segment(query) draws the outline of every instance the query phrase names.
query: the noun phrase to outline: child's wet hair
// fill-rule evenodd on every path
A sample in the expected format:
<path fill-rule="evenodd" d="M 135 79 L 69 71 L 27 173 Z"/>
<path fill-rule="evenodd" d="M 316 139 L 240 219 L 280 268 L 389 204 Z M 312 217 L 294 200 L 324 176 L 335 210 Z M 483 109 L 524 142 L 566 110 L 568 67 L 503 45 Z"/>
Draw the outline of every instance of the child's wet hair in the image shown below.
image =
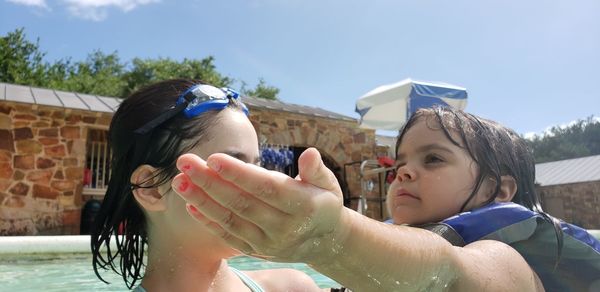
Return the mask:
<path fill-rule="evenodd" d="M 127 286 L 131 288 L 143 277 L 144 256 L 148 238 L 147 222 L 144 213 L 132 195 L 132 190 L 136 188 L 152 188 L 166 183 L 177 174 L 176 161 L 178 157 L 211 138 L 209 129 L 214 128 L 219 123 L 218 110 L 211 110 L 192 118 L 187 118 L 181 113 L 166 121 L 145 134 L 136 134 L 134 131 L 174 106 L 177 99 L 185 90 L 196 84 L 205 84 L 201 81 L 178 79 L 160 82 L 150 85 L 135 92 L 122 102 L 112 119 L 109 131 L 109 146 L 112 154 L 110 180 L 101 208 L 95 219 L 92 231 L 91 244 L 93 256 L 93 266 L 96 274 L 103 282 L 98 269 L 110 269 L 122 276 Z M 144 164 L 150 165 L 158 170 L 148 182 L 132 185 L 130 178 L 135 169 Z M 241 111 L 243 106 L 236 100 L 231 98 L 227 107 Z M 117 241 L 117 250 L 110 249 L 111 238 Z M 100 250 L 106 248 L 105 254 Z"/>
<path fill-rule="evenodd" d="M 525 140 L 512 130 L 492 121 L 458 110 L 446 107 L 435 107 L 433 108 L 420 109 L 414 113 L 400 131 L 396 146 L 396 154 L 405 133 L 418 121 L 425 121 L 428 127 L 441 130 L 454 145 L 464 149 L 477 165 L 477 175 L 473 191 L 461 207 L 461 212 L 477 192 L 486 179 L 492 179 L 496 182 L 493 195 L 487 203 L 493 202 L 500 189 L 501 176 L 510 176 L 515 179 L 517 190 L 513 200 L 515 202 L 537 211 L 541 210 L 539 199 L 535 190 L 535 166 L 532 152 Z"/>

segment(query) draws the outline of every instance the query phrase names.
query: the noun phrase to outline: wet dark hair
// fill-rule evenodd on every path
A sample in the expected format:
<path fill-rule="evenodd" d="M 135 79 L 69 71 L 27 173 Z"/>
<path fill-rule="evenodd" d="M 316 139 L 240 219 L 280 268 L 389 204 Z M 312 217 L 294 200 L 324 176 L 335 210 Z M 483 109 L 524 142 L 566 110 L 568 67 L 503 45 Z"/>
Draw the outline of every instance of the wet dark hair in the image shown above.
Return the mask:
<path fill-rule="evenodd" d="M 475 116 L 466 112 L 448 107 L 440 107 L 436 107 L 417 110 L 400 130 L 395 149 L 397 153 L 406 132 L 418 121 L 425 121 L 430 128 L 441 130 L 453 144 L 465 150 L 478 166 L 478 175 L 472 192 L 462 206 L 460 212 L 463 212 L 469 201 L 474 197 L 485 180 L 491 178 L 496 182 L 493 195 L 484 205 L 493 202 L 500 190 L 501 176 L 509 175 L 516 181 L 517 191 L 512 201 L 540 214 L 546 220 L 553 224 L 557 238 L 558 246 L 557 264 L 562 249 L 563 241 L 563 236 L 559 221 L 543 211 L 535 187 L 535 165 L 533 153 L 525 140 L 514 131 L 496 122 Z"/>
<path fill-rule="evenodd" d="M 99 274 L 99 269 L 112 270 L 121 276 L 130 290 L 143 276 L 144 256 L 148 241 L 147 223 L 144 213 L 132 195 L 132 190 L 136 188 L 152 188 L 166 183 L 177 174 L 176 161 L 178 157 L 210 138 L 208 129 L 214 127 L 219 121 L 218 116 L 219 110 L 211 110 L 192 118 L 186 118 L 182 112 L 167 120 L 145 134 L 137 134 L 133 132 L 174 106 L 177 99 L 184 91 L 196 84 L 207 84 L 200 81 L 176 79 L 160 82 L 150 85 L 135 92 L 122 102 L 113 117 L 110 125 L 108 142 L 112 155 L 110 181 L 100 209 L 94 221 L 91 233 L 91 248 L 93 256 L 93 268 L 98 278 L 107 283 Z M 154 166 L 158 170 L 148 181 L 139 185 L 131 185 L 130 178 L 135 169 L 144 164 Z M 227 107 L 242 111 L 241 103 L 235 99 L 230 99 Z M 116 250 L 111 249 L 110 244 L 112 237 L 116 242 Z"/>

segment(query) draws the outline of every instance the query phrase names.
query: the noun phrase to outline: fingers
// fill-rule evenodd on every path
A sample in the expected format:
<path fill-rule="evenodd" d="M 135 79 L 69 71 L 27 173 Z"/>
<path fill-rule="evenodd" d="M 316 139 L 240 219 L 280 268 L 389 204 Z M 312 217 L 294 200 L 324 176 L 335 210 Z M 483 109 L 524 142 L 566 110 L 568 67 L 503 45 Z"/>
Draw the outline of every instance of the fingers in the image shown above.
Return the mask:
<path fill-rule="evenodd" d="M 343 207 L 341 200 L 341 192 L 335 176 L 324 165 L 318 152 L 314 149 L 310 149 L 301 156 L 300 175 L 297 180 L 276 171 L 270 171 L 241 161 L 225 154 L 213 154 L 205 161 L 193 154 L 182 155 L 177 162 L 177 167 L 183 172 L 173 179 L 172 188 L 189 203 L 188 213 L 205 226 L 215 235 L 224 239 L 234 247 L 245 253 L 260 253 L 287 259 L 301 257 L 306 254 L 298 251 L 308 244 L 312 247 L 313 239 L 332 233 L 340 219 L 340 211 Z"/>
<path fill-rule="evenodd" d="M 222 181 L 226 181 L 240 190 L 284 213 L 291 214 L 297 211 L 299 207 L 304 206 L 313 193 L 306 190 L 306 184 L 296 180 L 282 173 L 274 171 L 270 171 L 254 165 L 245 163 L 228 155 L 219 153 L 210 155 L 207 161 L 207 166 L 216 172 L 221 181 L 206 177 L 193 176 L 192 180 L 211 196 L 225 196 L 227 191 L 226 184 Z M 180 159 L 184 159 L 183 155 Z"/>
<path fill-rule="evenodd" d="M 215 172 L 208 168 L 202 159 L 195 155 L 189 155 L 187 154 L 180 157 L 177 162 L 178 167 L 184 172 L 184 175 L 179 175 L 174 178 L 173 183 L 173 189 L 183 197 L 187 201 L 195 205 L 203 212 L 217 212 L 214 216 L 230 213 L 234 214 L 242 219 L 252 222 L 261 227 L 268 227 L 272 229 L 278 229 L 277 224 L 282 220 L 286 220 L 287 214 L 269 205 L 254 197 L 247 194 L 242 190 L 229 182 L 222 179 Z M 189 179 L 192 190 L 184 191 L 178 188 L 177 184 L 182 183 L 186 183 Z M 207 199 L 211 202 L 217 203 L 215 205 L 204 205 Z"/>
<path fill-rule="evenodd" d="M 197 221 L 203 225 L 214 235 L 221 238 L 226 242 L 232 247 L 238 250 L 243 253 L 247 254 L 251 254 L 255 252 L 253 248 L 245 241 L 235 236 L 228 232 L 220 225 L 212 221 L 200 213 L 194 206 L 190 204 L 186 204 L 186 208 L 188 213 Z"/>
<path fill-rule="evenodd" d="M 285 213 L 279 210 L 272 210 L 272 207 L 254 196 L 248 196 L 242 188 L 231 182 L 225 179 L 207 166 L 206 162 L 197 156 L 192 154 L 185 154 L 180 157 L 177 162 L 178 168 L 184 172 L 191 181 L 214 200 L 223 206 L 228 208 L 240 216 L 250 220 L 260 225 L 264 223 L 273 222 L 272 216 L 283 216 Z M 223 155 L 235 162 L 239 162 L 245 167 L 254 165 L 246 164 L 228 155 Z"/>
<path fill-rule="evenodd" d="M 333 172 L 324 165 L 320 153 L 316 149 L 311 147 L 304 151 L 300 156 L 298 162 L 299 172 L 299 176 L 302 181 L 333 192 L 337 194 L 341 194 L 341 189 L 338 181 Z"/>
<path fill-rule="evenodd" d="M 253 241 L 260 240 L 265 237 L 265 233 L 257 226 L 252 222 L 241 217 L 212 199 L 201 189 L 190 182 L 188 177 L 183 174 L 179 174 L 174 178 L 172 183 L 174 191 L 187 201 L 187 205 L 188 213 L 211 229 L 217 236 L 227 239 L 232 236 L 239 240 L 240 239 Z M 246 203 L 241 203 L 246 206 L 249 210 L 251 206 Z M 239 209 L 240 203 L 235 206 Z M 199 208 L 203 213 L 198 212 Z M 244 202 L 244 200 L 239 201 Z"/>

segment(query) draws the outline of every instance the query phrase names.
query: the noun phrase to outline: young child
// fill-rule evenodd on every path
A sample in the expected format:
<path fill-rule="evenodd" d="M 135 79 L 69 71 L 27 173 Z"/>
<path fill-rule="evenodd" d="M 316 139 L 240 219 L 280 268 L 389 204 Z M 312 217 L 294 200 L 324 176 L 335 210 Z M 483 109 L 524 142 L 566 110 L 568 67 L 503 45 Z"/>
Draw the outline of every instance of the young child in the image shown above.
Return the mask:
<path fill-rule="evenodd" d="M 454 245 L 461 247 L 480 240 L 496 240 L 507 244 L 519 252 L 540 279 L 547 291 L 589 290 L 600 277 L 600 245 L 596 239 L 579 227 L 563 222 L 543 212 L 535 188 L 535 166 L 532 154 L 525 140 L 513 131 L 496 123 L 466 113 L 445 108 L 419 110 L 406 124 L 398 139 L 397 146 L 397 177 L 390 187 L 387 200 L 388 208 L 395 224 L 408 224 L 430 230 L 442 236 Z"/>
<path fill-rule="evenodd" d="M 308 149 L 299 159 L 300 176 L 293 179 L 230 159 L 220 154 L 211 155 L 206 162 L 193 155 L 184 155 L 178 159 L 178 167 L 185 173 L 176 177 L 174 184 L 193 182 L 198 190 L 178 192 L 190 205 L 188 212 L 220 237 L 236 239 L 228 243 L 247 253 L 256 253 L 271 256 L 280 261 L 302 261 L 354 291 L 581 291 L 593 291 L 600 288 L 600 243 L 582 229 L 559 221 L 542 212 L 534 186 L 534 164 L 532 155 L 524 140 L 511 130 L 496 123 L 460 111 L 447 108 L 421 109 L 412 116 L 400 132 L 397 147 L 397 175 L 388 192 L 387 203 L 394 225 L 388 225 L 369 219 L 343 207 L 341 191 L 333 174 L 325 168 L 316 149 Z M 217 215 L 231 211 L 226 220 Z M 210 200 L 219 204 L 206 204 Z"/>
<path fill-rule="evenodd" d="M 228 266 L 226 259 L 240 253 L 230 247 L 224 239 L 213 235 L 186 214 L 184 201 L 172 191 L 170 180 L 178 173 L 175 164 L 177 157 L 184 153 L 192 153 L 205 158 L 215 152 L 224 153 L 246 163 L 257 163 L 259 154 L 256 132 L 247 117 L 248 110 L 239 100 L 236 92 L 189 80 L 170 80 L 151 85 L 139 90 L 123 101 L 114 116 L 109 131 L 109 142 L 112 155 L 110 182 L 92 232 L 93 267 L 98 277 L 100 269 L 110 269 L 122 276 L 128 288 L 139 291 L 320 291 L 312 279 L 302 272 L 291 269 L 283 269 L 242 272 Z M 111 239 L 116 240 L 117 246 L 116 250 L 108 248 Z M 180 191 L 192 186 L 179 185 Z"/>

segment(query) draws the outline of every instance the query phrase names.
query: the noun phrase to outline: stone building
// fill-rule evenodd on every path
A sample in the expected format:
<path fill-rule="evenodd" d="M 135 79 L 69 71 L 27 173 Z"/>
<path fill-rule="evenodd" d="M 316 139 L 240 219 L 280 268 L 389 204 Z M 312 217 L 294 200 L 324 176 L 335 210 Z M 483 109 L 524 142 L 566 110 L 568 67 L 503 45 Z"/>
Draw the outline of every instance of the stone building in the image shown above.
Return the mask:
<path fill-rule="evenodd" d="M 86 201 L 92 198 L 102 199 L 109 176 L 110 153 L 106 145 L 106 136 L 112 115 L 120 103 L 120 99 L 115 98 L 0 83 L 0 235 L 67 234 L 79 234 L 82 209 Z M 362 160 L 375 158 L 376 150 L 374 130 L 359 129 L 355 119 L 318 108 L 252 98 L 244 98 L 251 112 L 250 119 L 257 131 L 262 147 L 283 147 L 293 152 L 295 160 L 306 147 L 316 147 L 321 152 L 328 167 L 333 170 L 343 186 L 347 203 L 357 205 L 351 199 L 360 194 L 361 183 L 356 164 Z M 381 213 L 380 204 L 374 204 L 367 215 L 377 218 Z M 285 171 L 292 176 L 297 170 L 293 164 Z"/>
<path fill-rule="evenodd" d="M 542 206 L 546 212 L 554 216 L 587 229 L 600 229 L 600 155 L 536 164 L 536 177 L 537 189 L 542 201 Z"/>

